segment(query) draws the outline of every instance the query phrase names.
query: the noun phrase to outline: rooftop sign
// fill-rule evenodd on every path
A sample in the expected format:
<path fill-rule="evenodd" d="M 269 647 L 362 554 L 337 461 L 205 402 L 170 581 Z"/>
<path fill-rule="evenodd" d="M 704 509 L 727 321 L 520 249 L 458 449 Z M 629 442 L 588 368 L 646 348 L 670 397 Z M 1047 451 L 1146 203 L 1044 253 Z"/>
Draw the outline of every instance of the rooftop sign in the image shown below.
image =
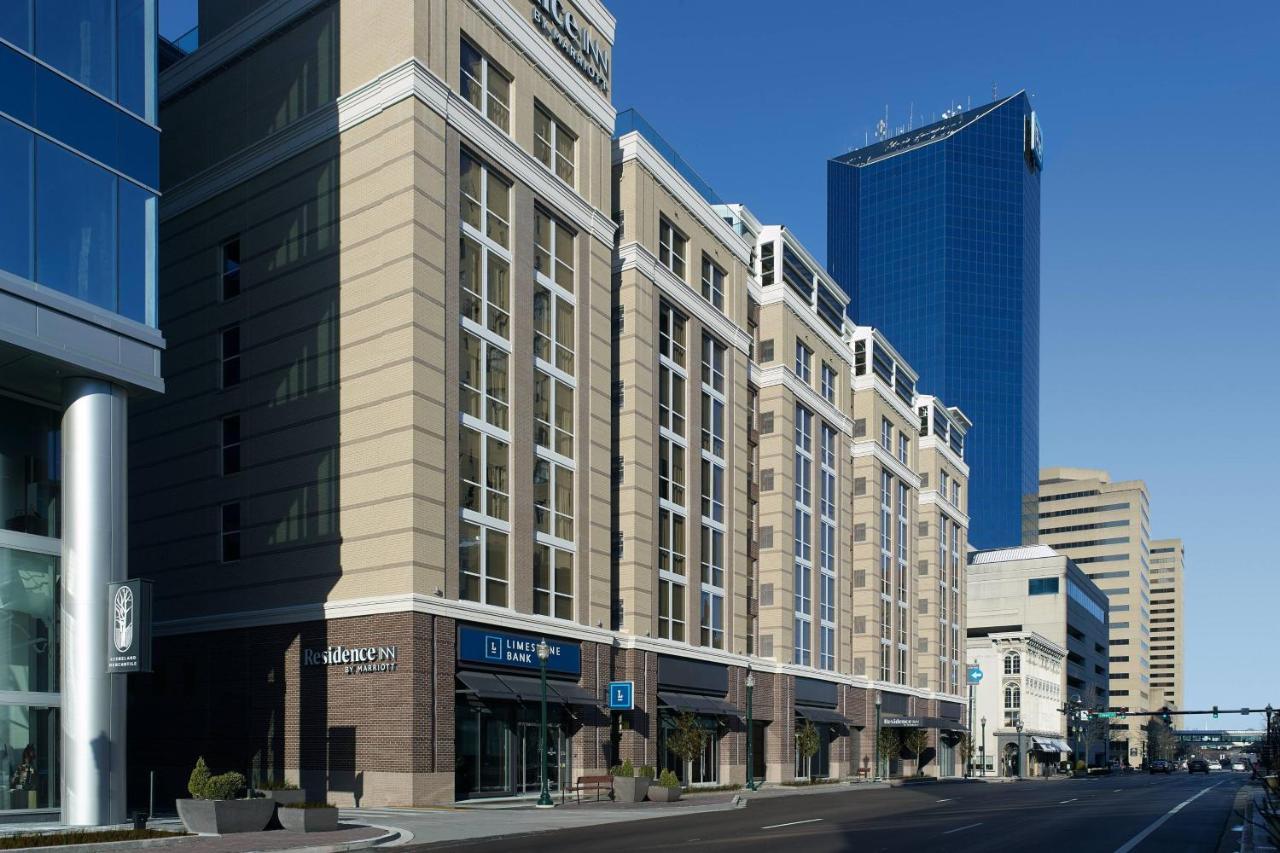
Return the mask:
<path fill-rule="evenodd" d="M 585 23 L 579 19 L 564 0 L 533 0 L 532 21 L 552 44 L 556 45 L 587 79 L 601 90 L 605 95 L 609 95 L 610 56 L 602 39 L 592 34 Z"/>

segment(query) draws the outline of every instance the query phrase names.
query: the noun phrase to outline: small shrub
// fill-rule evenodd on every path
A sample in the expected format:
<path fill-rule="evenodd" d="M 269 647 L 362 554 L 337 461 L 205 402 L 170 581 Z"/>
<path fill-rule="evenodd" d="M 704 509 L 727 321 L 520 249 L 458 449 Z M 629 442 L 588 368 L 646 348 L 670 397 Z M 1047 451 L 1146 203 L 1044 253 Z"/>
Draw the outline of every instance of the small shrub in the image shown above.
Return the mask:
<path fill-rule="evenodd" d="M 79 830 L 42 834 L 18 834 L 0 837 L 0 850 L 22 849 L 36 847 L 55 847 L 69 845 L 107 844 L 112 842 L 182 837 L 188 833 L 170 832 L 150 829 L 142 830 Z"/>
<path fill-rule="evenodd" d="M 633 764 L 630 759 L 626 759 L 622 763 L 611 771 L 611 775 L 629 778 L 635 776 L 635 769 Z"/>
<path fill-rule="evenodd" d="M 657 782 L 660 787 L 671 789 L 677 789 L 681 788 L 681 784 L 673 771 L 665 768 L 659 776 Z"/>
<path fill-rule="evenodd" d="M 638 775 L 652 781 L 655 777 L 655 768 L 645 764 L 638 769 Z"/>
<path fill-rule="evenodd" d="M 187 788 L 191 796 L 196 799 L 206 799 L 205 793 L 211 774 L 202 755 L 198 760 L 189 777 Z"/>

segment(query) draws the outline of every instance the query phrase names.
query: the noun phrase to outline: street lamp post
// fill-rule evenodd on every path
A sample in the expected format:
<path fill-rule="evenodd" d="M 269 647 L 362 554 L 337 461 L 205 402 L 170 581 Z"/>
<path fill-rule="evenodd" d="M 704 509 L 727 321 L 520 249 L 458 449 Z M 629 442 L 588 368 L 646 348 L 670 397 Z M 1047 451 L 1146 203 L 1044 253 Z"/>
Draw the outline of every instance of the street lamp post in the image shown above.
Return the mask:
<path fill-rule="evenodd" d="M 1018 743 L 1018 777 L 1022 779 L 1025 775 L 1022 742 L 1022 734 L 1024 726 L 1020 716 L 1015 718 L 1015 728 L 1017 733 Z"/>
<path fill-rule="evenodd" d="M 987 719 L 984 715 L 981 719 L 981 734 L 980 749 L 981 775 L 985 777 L 985 771 L 986 767 L 985 762 L 985 730 Z"/>
<path fill-rule="evenodd" d="M 1275 774 L 1277 770 L 1277 764 L 1280 764 L 1280 755 L 1277 754 L 1277 747 L 1274 734 L 1272 730 L 1272 717 L 1274 710 L 1272 705 L 1269 702 L 1264 709 L 1266 717 L 1266 734 L 1264 739 L 1265 755 L 1267 759 L 1269 772 Z"/>
<path fill-rule="evenodd" d="M 747 739 L 746 752 L 747 774 L 747 788 L 753 791 L 757 790 L 757 784 L 754 780 L 753 767 L 753 735 L 754 731 L 753 724 L 752 705 L 753 691 L 755 684 L 754 676 L 752 670 L 748 668 L 745 681 L 746 693 Z"/>
<path fill-rule="evenodd" d="M 971 777 L 973 774 L 972 760 L 973 756 L 973 746 L 971 742 L 972 729 L 972 725 L 974 721 L 974 701 L 975 697 L 974 692 L 975 687 L 971 679 L 967 675 L 969 696 L 969 711 L 967 720 L 969 743 L 966 772 L 966 777 Z M 970 668 L 975 668 L 979 665 L 976 660 L 970 664 Z"/>
<path fill-rule="evenodd" d="M 536 648 L 540 666 L 541 696 L 541 718 L 539 742 L 540 751 L 541 791 L 536 806 L 540 808 L 553 808 L 554 804 L 550 797 L 547 770 L 547 678 L 546 667 L 550 652 L 549 646 L 543 637 Z"/>
<path fill-rule="evenodd" d="M 875 696 L 876 718 L 875 741 L 875 781 L 881 781 L 882 779 L 880 772 L 880 744 L 881 722 L 881 709 L 882 697 L 878 691 Z"/>

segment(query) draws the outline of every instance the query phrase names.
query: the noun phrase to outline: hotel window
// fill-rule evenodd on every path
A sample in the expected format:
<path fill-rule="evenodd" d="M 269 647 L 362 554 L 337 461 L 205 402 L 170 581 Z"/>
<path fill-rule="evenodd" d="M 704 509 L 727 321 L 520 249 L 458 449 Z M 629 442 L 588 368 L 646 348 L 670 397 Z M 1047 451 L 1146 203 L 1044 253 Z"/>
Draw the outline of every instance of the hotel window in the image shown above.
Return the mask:
<path fill-rule="evenodd" d="M 1003 659 L 1003 669 L 1005 675 L 1016 675 L 1020 674 L 1021 670 L 1020 666 L 1021 660 L 1019 653 L 1015 652 L 1008 652 Z"/>
<path fill-rule="evenodd" d="M 460 82 L 461 95 L 505 132 L 509 131 L 511 77 L 464 37 L 461 41 Z"/>
<path fill-rule="evenodd" d="M 534 370 L 534 436 L 536 445 L 566 458 L 573 458 L 574 428 L 574 405 L 575 391 L 573 386 L 540 370 Z"/>
<path fill-rule="evenodd" d="M 824 361 L 821 366 L 821 392 L 824 399 L 831 403 L 835 404 L 836 384 L 836 373 L 834 369 Z"/>
<path fill-rule="evenodd" d="M 958 510 L 961 509 L 960 496 L 960 488 L 958 480 L 957 481 L 953 481 L 951 489 L 951 502 Z"/>
<path fill-rule="evenodd" d="M 716 457 L 724 457 L 725 437 L 724 363 L 727 348 L 709 335 L 704 334 L 703 339 L 702 374 L 702 450 Z"/>
<path fill-rule="evenodd" d="M 898 460 L 904 464 L 908 464 L 908 450 L 909 444 L 907 436 L 905 432 L 899 431 L 898 436 L 898 443 L 897 456 Z"/>
<path fill-rule="evenodd" d="M 795 408 L 795 465 L 794 518 L 793 631 L 793 663 L 808 666 L 812 665 L 811 627 L 812 623 L 812 514 L 811 510 L 812 490 L 813 446 L 812 442 L 813 414 L 801 405 Z"/>
<path fill-rule="evenodd" d="M 229 388 L 238 385 L 241 381 L 241 342 L 240 329 L 238 325 L 233 325 L 222 330 L 220 336 L 221 388 Z"/>
<path fill-rule="evenodd" d="M 1020 687 L 1015 683 L 1009 683 L 1004 686 L 1004 723 L 1006 727 L 1015 725 L 1019 717 L 1020 705 Z"/>
<path fill-rule="evenodd" d="M 460 195 L 461 230 L 459 376 L 460 423 L 459 439 L 461 516 L 459 546 L 460 598 L 503 607 L 510 606 L 509 567 L 511 435 L 509 431 L 510 371 L 510 185 L 479 160 L 463 150 Z M 535 429 L 535 436 L 547 437 L 546 408 L 560 402 L 547 399 L 558 395 L 553 385 L 535 389 Z M 567 434 L 568 450 L 572 448 L 572 431 Z M 572 416 L 565 420 L 571 431 Z"/>
<path fill-rule="evenodd" d="M 533 322 L 535 366 L 534 375 L 535 451 L 538 457 L 573 469 L 574 400 L 576 395 L 575 352 L 574 236 L 564 225 L 540 209 L 535 209 L 534 282 Z"/>
<path fill-rule="evenodd" d="M 534 613 L 562 619 L 572 619 L 573 579 L 574 572 L 573 565 L 574 555 L 572 551 L 543 544 L 535 544 L 534 553 Z"/>
<path fill-rule="evenodd" d="M 798 378 L 807 385 L 811 383 L 812 375 L 812 368 L 813 352 L 801 340 L 797 339 L 795 351 L 795 373 Z"/>
<path fill-rule="evenodd" d="M 880 444 L 886 452 L 893 453 L 892 440 L 893 430 L 891 421 L 887 418 L 882 417 Z"/>
<path fill-rule="evenodd" d="M 534 127 L 535 137 L 534 143 L 535 155 L 547 168 L 551 169 L 570 186 L 574 186 L 576 137 L 562 124 L 555 119 L 541 104 L 535 103 Z"/>
<path fill-rule="evenodd" d="M 892 564 L 893 560 L 892 543 L 892 485 L 893 479 L 889 472 L 882 470 L 881 475 L 881 518 L 880 529 L 881 551 L 881 566 L 880 589 L 882 597 L 886 602 L 890 600 L 892 593 Z"/>
<path fill-rule="evenodd" d="M 241 506 L 239 502 L 231 502 L 221 505 L 220 536 L 220 558 L 223 563 L 233 562 L 239 560 L 241 555 Z"/>
<path fill-rule="evenodd" d="M 574 472 L 570 468 L 539 458 L 534 463 L 534 477 L 533 500 L 535 512 L 535 525 L 538 532 L 566 542 L 572 542 L 574 535 Z"/>
<path fill-rule="evenodd" d="M 240 415 L 228 415 L 221 420 L 221 452 L 222 472 L 224 476 L 237 473 L 241 470 L 241 456 L 240 452 L 241 436 Z"/>
<path fill-rule="evenodd" d="M 505 341 L 510 337 L 510 185 L 478 160 L 463 152 L 461 160 L 462 170 L 460 191 L 462 228 L 460 243 L 460 308 L 464 324 L 472 323 L 478 331 L 487 331 Z"/>
<path fill-rule="evenodd" d="M 687 238 L 664 217 L 660 221 L 659 244 L 659 262 L 681 279 L 685 279 L 686 265 Z"/>
<path fill-rule="evenodd" d="M 701 377 L 702 382 L 701 513 L 700 639 L 701 645 L 724 649 L 725 555 L 725 436 L 724 363 L 726 348 L 710 335 L 704 334 L 702 344 Z"/>
<path fill-rule="evenodd" d="M 940 495 L 944 500 L 948 498 L 949 476 L 948 471 L 942 470 L 939 475 L 940 481 Z"/>
<path fill-rule="evenodd" d="M 835 669 L 836 593 L 837 554 L 836 487 L 839 455 L 838 432 L 832 427 L 823 422 L 821 429 L 820 479 L 819 588 L 819 616 L 820 626 L 818 667 L 825 670 Z"/>
<path fill-rule="evenodd" d="M 899 481 L 897 491 L 898 507 L 897 552 L 897 559 L 898 599 L 899 603 L 904 604 L 908 602 L 908 532 L 909 526 L 908 487 L 905 482 Z"/>
<path fill-rule="evenodd" d="M 239 295 L 241 291 L 240 256 L 240 239 L 236 237 L 222 244 L 220 248 L 220 292 L 222 301 L 229 300 Z"/>
<path fill-rule="evenodd" d="M 724 304 L 724 283 L 725 273 L 704 253 L 702 259 L 702 273 L 701 284 L 703 297 L 717 309 L 723 310 Z"/>
<path fill-rule="evenodd" d="M 886 683 L 890 681 L 890 668 L 891 650 L 888 641 L 882 641 L 880 649 L 880 671 L 879 680 Z"/>
<path fill-rule="evenodd" d="M 686 319 L 665 302 L 659 306 L 659 514 L 658 533 L 659 637 L 677 641 L 685 641 L 685 610 L 688 507 L 686 501 L 686 469 L 687 449 L 686 426 Z"/>

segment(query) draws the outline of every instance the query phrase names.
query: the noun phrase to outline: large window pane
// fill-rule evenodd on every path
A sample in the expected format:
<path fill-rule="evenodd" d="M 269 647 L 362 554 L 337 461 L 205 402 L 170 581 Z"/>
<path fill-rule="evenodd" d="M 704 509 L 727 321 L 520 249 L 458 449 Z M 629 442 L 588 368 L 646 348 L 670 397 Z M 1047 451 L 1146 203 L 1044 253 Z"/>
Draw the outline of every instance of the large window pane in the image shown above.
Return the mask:
<path fill-rule="evenodd" d="M 31 0 L 4 0 L 0 5 L 0 37 L 9 41 L 26 50 L 30 50 Z"/>
<path fill-rule="evenodd" d="M 0 777 L 5 781 L 0 787 L 0 810 L 21 810 L 57 808 L 60 800 L 59 757 L 60 735 L 57 709 L 16 705 L 0 705 Z"/>
<path fill-rule="evenodd" d="M 35 35 L 36 55 L 76 80 L 109 97 L 115 97 L 115 23 L 112 17 L 113 4 L 95 0 L 40 0 L 36 5 Z"/>
<path fill-rule="evenodd" d="M 148 220 L 154 216 L 154 195 L 121 178 L 118 182 L 118 211 L 119 313 L 141 323 L 147 322 L 148 295 L 154 288 L 152 269 L 149 261 L 153 229 L 148 227 Z"/>
<path fill-rule="evenodd" d="M 4 415 L 0 420 L 0 529 L 54 537 L 60 536 L 60 433 L 58 412 L 0 395 L 0 410 Z M 4 609 L 4 602 L 0 599 L 0 614 Z"/>
<path fill-rule="evenodd" d="M 0 118 L 0 188 L 0 224 L 0 268 L 26 278 L 31 278 L 31 236 L 32 170 L 33 136 L 25 130 Z"/>
<path fill-rule="evenodd" d="M 44 285 L 112 311 L 116 311 L 116 235 L 115 231 L 116 179 L 113 175 L 41 138 L 36 146 L 36 209 L 39 222 L 36 244 L 36 280 Z"/>
<path fill-rule="evenodd" d="M 117 0 L 118 89 L 117 100 L 126 108 L 141 116 L 146 116 L 146 38 L 145 3 L 141 0 Z"/>
<path fill-rule="evenodd" d="M 0 691 L 52 693 L 58 691 L 58 650 L 57 593 L 59 584 L 58 557 L 0 547 L 0 664 Z"/>

